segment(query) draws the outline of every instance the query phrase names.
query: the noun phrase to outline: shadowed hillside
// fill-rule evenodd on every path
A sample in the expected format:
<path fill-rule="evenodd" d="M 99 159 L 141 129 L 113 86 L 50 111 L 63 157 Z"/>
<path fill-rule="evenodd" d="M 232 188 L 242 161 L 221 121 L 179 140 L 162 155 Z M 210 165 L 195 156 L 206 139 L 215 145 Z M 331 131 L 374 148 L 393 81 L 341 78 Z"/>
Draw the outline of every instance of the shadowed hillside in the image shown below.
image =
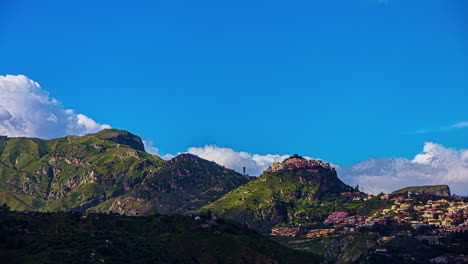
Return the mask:
<path fill-rule="evenodd" d="M 60 213 L 28 213 L 0 212 L 0 257 L 3 263 L 247 263 L 293 263 L 320 263 L 321 258 L 314 254 L 293 250 L 274 242 L 239 224 L 221 220 L 212 221 L 203 217 L 198 220 L 191 217 L 176 215 L 155 215 L 147 217 L 133 217 L 102 214 Z"/>

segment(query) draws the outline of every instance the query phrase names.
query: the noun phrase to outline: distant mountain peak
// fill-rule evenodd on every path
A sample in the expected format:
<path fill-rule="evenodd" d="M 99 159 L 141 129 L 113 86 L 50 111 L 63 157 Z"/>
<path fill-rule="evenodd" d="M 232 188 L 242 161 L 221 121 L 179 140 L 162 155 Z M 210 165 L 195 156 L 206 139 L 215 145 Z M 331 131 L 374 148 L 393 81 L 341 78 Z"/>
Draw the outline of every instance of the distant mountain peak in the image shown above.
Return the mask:
<path fill-rule="evenodd" d="M 193 154 L 187 153 L 181 153 L 171 159 L 170 161 L 175 161 L 188 160 L 192 161 L 195 160 L 199 160 L 203 159 Z"/>
<path fill-rule="evenodd" d="M 451 194 L 450 189 L 448 185 L 426 185 L 422 186 L 412 186 L 400 189 L 393 192 L 390 194 L 405 194 L 410 192 L 411 193 L 423 193 L 440 196 L 450 196 Z"/>
<path fill-rule="evenodd" d="M 221 166 L 216 163 L 212 161 L 206 160 L 195 155 L 188 153 L 182 153 L 165 162 L 165 167 L 170 167 L 176 164 L 183 162 L 189 162 L 194 164 L 212 164 L 221 167 Z"/>
<path fill-rule="evenodd" d="M 99 138 L 110 141 L 116 143 L 126 145 L 134 149 L 141 151 L 145 151 L 144 145 L 142 139 L 138 136 L 131 133 L 125 130 L 111 129 L 105 129 L 93 135 Z"/>

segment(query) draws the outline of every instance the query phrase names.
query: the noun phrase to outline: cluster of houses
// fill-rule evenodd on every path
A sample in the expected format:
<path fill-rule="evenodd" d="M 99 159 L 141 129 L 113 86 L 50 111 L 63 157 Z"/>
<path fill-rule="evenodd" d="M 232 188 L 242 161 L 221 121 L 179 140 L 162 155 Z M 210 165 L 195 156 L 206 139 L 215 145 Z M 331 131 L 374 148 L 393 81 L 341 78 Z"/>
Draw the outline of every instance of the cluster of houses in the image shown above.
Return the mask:
<path fill-rule="evenodd" d="M 324 237 L 334 232 L 335 230 L 330 228 L 326 229 L 320 229 L 304 230 L 299 227 L 276 227 L 274 228 L 273 228 L 270 235 L 273 236 L 285 236 L 292 237 L 313 238 Z"/>
<path fill-rule="evenodd" d="M 274 236 L 281 236 L 294 237 L 298 237 L 299 233 L 300 233 L 301 229 L 300 227 L 276 227 L 271 230 L 271 235 Z"/>
<path fill-rule="evenodd" d="M 310 160 L 304 158 L 296 154 L 293 155 L 282 162 L 274 162 L 270 168 L 268 170 L 273 172 L 276 171 L 287 169 L 306 169 L 319 167 L 323 167 L 325 168 L 334 170 L 333 166 L 332 168 L 330 164 L 330 163 L 323 162 L 319 160 L 310 159 Z"/>
<path fill-rule="evenodd" d="M 445 199 L 436 200 L 436 201 L 429 200 L 425 202 L 418 201 L 401 195 L 393 198 L 394 204 L 388 209 L 386 209 L 376 212 L 376 215 L 389 216 L 394 220 L 410 223 L 413 228 L 432 226 L 444 231 L 453 232 L 464 231 L 468 230 L 468 203 L 461 201 L 449 201 Z M 389 199 L 386 196 L 382 196 L 381 199 Z"/>
<path fill-rule="evenodd" d="M 364 227 L 372 227 L 376 224 L 387 225 L 387 219 L 383 218 L 355 215 L 351 216 L 346 212 L 335 212 L 329 216 L 325 219 L 324 224 L 332 224 L 335 229 L 339 229 L 339 233 L 345 234 L 350 233 L 357 232 L 359 228 Z"/>
<path fill-rule="evenodd" d="M 341 192 L 341 196 L 345 196 L 346 197 L 352 198 L 353 201 L 366 201 L 371 199 L 375 196 L 373 195 L 369 195 L 365 193 L 359 191 L 356 191 L 352 192 Z"/>
<path fill-rule="evenodd" d="M 430 227 L 430 231 L 427 235 L 431 237 L 438 236 L 443 236 L 455 232 L 468 232 L 468 204 L 462 200 L 456 201 L 450 201 L 446 199 L 419 201 L 408 196 L 398 195 L 382 195 L 380 199 L 386 199 L 393 200 L 393 205 L 389 208 L 377 211 L 371 216 L 355 215 L 351 215 L 347 212 L 335 212 L 330 215 L 324 220 L 323 224 L 334 228 L 324 228 L 320 229 L 304 230 L 299 227 L 277 227 L 272 229 L 271 236 L 287 236 L 292 237 L 315 238 L 326 236 L 333 234 L 342 234 L 357 233 L 363 227 L 371 228 L 377 225 L 384 226 L 390 224 L 402 224 L 411 225 L 414 230 L 423 227 Z M 370 198 L 362 192 L 347 192 L 341 194 L 345 196 L 356 197 L 364 199 Z M 383 237 L 380 242 L 386 242 L 393 237 Z M 411 236 L 411 232 L 403 234 L 403 230 L 395 233 Z M 429 240 L 426 236 L 424 239 Z"/>
<path fill-rule="evenodd" d="M 327 225 L 333 225 L 333 228 L 323 228 L 319 229 L 303 230 L 299 227 L 276 227 L 272 229 L 271 234 L 273 236 L 286 236 L 293 237 L 316 238 L 321 237 L 328 236 L 334 232 L 342 234 L 353 233 L 357 232 L 360 227 L 371 227 L 378 223 L 383 225 L 387 224 L 387 220 L 383 218 L 372 217 L 356 215 L 351 216 L 346 212 L 336 212 L 327 217 L 323 223 Z"/>
<path fill-rule="evenodd" d="M 436 200 L 436 201 L 429 200 L 426 202 L 419 202 L 413 199 L 400 196 L 393 198 L 394 203 L 390 208 L 377 211 L 373 216 L 350 215 L 346 212 L 336 212 L 332 214 L 325 219 L 324 224 L 332 224 L 335 229 L 340 233 L 348 233 L 357 232 L 360 227 L 372 227 L 376 224 L 382 225 L 386 225 L 390 223 L 399 224 L 410 224 L 415 229 L 423 227 L 432 227 L 438 233 L 448 233 L 468 231 L 468 203 L 461 201 L 449 201 L 445 199 Z M 382 198 L 387 200 L 387 197 Z"/>
<path fill-rule="evenodd" d="M 330 228 L 328 229 L 314 229 L 307 231 L 307 233 L 303 236 L 306 238 L 312 238 L 325 237 L 329 235 L 335 231 L 335 229 Z"/>

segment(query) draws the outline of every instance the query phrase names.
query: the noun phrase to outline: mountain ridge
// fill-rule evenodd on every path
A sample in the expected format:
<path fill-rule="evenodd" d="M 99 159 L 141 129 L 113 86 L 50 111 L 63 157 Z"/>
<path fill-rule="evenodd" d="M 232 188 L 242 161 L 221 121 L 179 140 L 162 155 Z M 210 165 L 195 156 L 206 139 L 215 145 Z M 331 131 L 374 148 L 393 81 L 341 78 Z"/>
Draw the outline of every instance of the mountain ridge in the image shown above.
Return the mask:
<path fill-rule="evenodd" d="M 183 180 L 172 182 L 164 181 L 164 187 L 158 191 L 165 193 L 171 193 L 172 200 L 156 201 L 162 206 L 146 205 L 147 210 L 143 213 L 158 209 L 166 213 L 181 212 L 184 208 L 177 210 L 180 206 L 180 201 L 190 196 L 192 201 L 201 198 L 199 203 L 192 202 L 194 209 L 222 196 L 224 190 L 230 190 L 249 180 L 240 174 L 209 161 L 204 160 L 195 156 L 190 156 L 192 162 L 184 162 L 182 157 L 187 157 L 187 153 L 177 157 L 170 161 L 165 161 L 158 157 L 145 152 L 141 138 L 125 130 L 106 129 L 96 133 L 83 136 L 75 136 L 71 135 L 60 138 L 47 140 L 31 138 L 2 137 L 0 141 L 0 192 L 0 201 L 9 201 L 18 207 L 12 209 L 51 211 L 66 211 L 73 210 L 82 211 L 96 207 L 102 203 L 132 194 L 135 201 L 140 201 L 148 198 L 143 185 L 156 177 L 158 182 L 165 176 L 157 172 L 162 169 L 172 176 L 178 177 L 166 168 L 172 164 L 179 174 L 184 173 L 197 176 L 199 180 L 199 191 L 193 191 L 194 195 L 183 195 L 177 196 L 174 184 L 182 184 Z M 219 192 L 208 192 L 210 188 L 209 183 L 212 178 L 217 178 L 216 186 Z M 210 170 L 215 171 L 220 177 L 208 178 Z M 185 189 L 192 187 L 185 181 L 185 187 L 177 190 L 186 193 Z M 135 210 L 123 210 L 119 213 L 136 213 Z M 162 208 L 166 203 L 169 208 Z"/>
<path fill-rule="evenodd" d="M 118 198 L 112 205 L 106 204 L 93 208 L 99 211 L 109 211 L 119 213 L 126 213 L 130 209 L 124 209 L 133 206 L 131 210 L 133 214 L 138 213 L 133 210 L 137 209 L 140 213 L 147 213 L 153 210 L 162 213 L 182 213 L 195 210 L 202 206 L 213 202 L 227 192 L 226 188 L 233 189 L 248 182 L 250 179 L 230 169 L 222 167 L 213 162 L 202 159 L 197 156 L 190 154 L 181 154 L 166 162 L 160 170 L 145 179 L 141 185 L 124 197 Z M 167 192 L 167 190 L 172 190 L 172 192 Z M 166 205 L 170 202 L 171 206 Z"/>
<path fill-rule="evenodd" d="M 393 191 L 391 194 L 397 194 L 416 193 L 422 193 L 439 196 L 449 196 L 451 195 L 449 186 L 447 185 L 423 185 L 419 186 L 410 186 Z"/>
<path fill-rule="evenodd" d="M 282 223 L 286 224 L 314 218 L 321 219 L 329 212 L 321 210 L 321 202 L 325 196 L 340 197 L 340 193 L 355 190 L 343 183 L 337 176 L 336 171 L 327 164 L 314 160 L 307 160 L 295 154 L 281 163 L 275 163 L 257 178 L 242 186 L 228 193 L 215 202 L 203 207 L 200 212 L 210 211 L 220 216 L 236 220 L 248 224 L 252 227 L 266 233 L 271 227 Z"/>

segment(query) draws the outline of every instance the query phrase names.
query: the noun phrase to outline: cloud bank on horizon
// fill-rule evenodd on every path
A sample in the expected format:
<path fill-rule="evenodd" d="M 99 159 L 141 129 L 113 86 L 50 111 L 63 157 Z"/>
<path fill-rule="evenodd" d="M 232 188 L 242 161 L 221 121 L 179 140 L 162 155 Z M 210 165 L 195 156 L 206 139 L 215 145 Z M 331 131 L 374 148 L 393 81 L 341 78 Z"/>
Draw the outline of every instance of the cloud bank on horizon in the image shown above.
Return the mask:
<path fill-rule="evenodd" d="M 237 152 L 232 149 L 219 147 L 215 145 L 207 145 L 203 147 L 192 147 L 187 150 L 187 152 L 208 160 L 213 161 L 219 164 L 237 171 L 242 172 L 244 166 L 247 174 L 258 176 L 274 162 L 280 162 L 290 156 L 288 155 L 266 154 L 268 155 L 251 154 L 243 151 Z"/>
<path fill-rule="evenodd" d="M 261 154 L 253 154 L 243 151 L 238 152 L 230 148 L 221 147 L 214 145 L 206 145 L 203 147 L 190 147 L 185 153 L 189 153 L 210 161 L 213 161 L 222 166 L 233 169 L 239 172 L 243 172 L 244 166 L 246 169 L 246 174 L 254 176 L 258 176 L 274 162 L 281 162 L 292 155 L 287 154 L 283 155 L 273 154 L 259 155 Z M 167 154 L 161 157 L 166 160 L 172 159 L 176 155 Z M 306 159 L 312 159 L 311 157 L 305 156 Z M 333 166 L 337 167 L 339 166 L 335 165 Z"/>
<path fill-rule="evenodd" d="M 111 126 L 104 124 L 99 124 L 85 115 L 75 113 L 74 110 L 65 108 L 54 98 L 36 82 L 23 75 L 7 75 L 5 76 L 0 76 L 0 135 L 6 135 L 14 137 L 18 137 L 22 136 L 27 137 L 50 138 L 59 137 L 69 134 L 80 135 L 96 132 Z"/>
<path fill-rule="evenodd" d="M 369 193 L 377 194 L 381 192 L 388 193 L 398 189 L 410 186 L 423 185 L 431 185 L 446 184 L 450 186 L 452 193 L 468 195 L 468 150 L 464 149 L 458 150 L 447 148 L 442 145 L 430 142 L 426 142 L 421 153 L 417 154 L 413 159 L 399 158 L 385 158 L 369 159 L 352 166 L 345 168 L 333 165 L 337 170 L 338 176 L 346 183 L 353 186 L 359 185 L 362 190 Z M 186 153 L 190 153 L 232 169 L 242 173 L 242 167 L 246 167 L 247 174 L 255 175 L 259 175 L 274 162 L 280 162 L 291 155 L 266 154 L 268 155 L 253 154 L 246 152 L 238 152 L 230 148 L 224 148 L 213 145 L 207 145 L 203 147 L 193 147 L 188 149 Z M 168 154 L 162 158 L 169 159 L 175 156 Z"/>
<path fill-rule="evenodd" d="M 338 175 L 347 183 L 353 185 L 359 184 L 364 191 L 376 194 L 382 192 L 387 193 L 408 186 L 446 184 L 450 186 L 452 193 L 468 195 L 468 149 L 455 150 L 433 142 L 426 142 L 421 153 L 416 155 L 412 160 L 404 158 L 388 158 L 370 159 L 347 168 L 338 168 Z"/>
<path fill-rule="evenodd" d="M 415 185 L 448 184 L 451 188 L 453 193 L 468 195 L 468 150 L 464 149 L 458 150 L 447 148 L 437 143 L 426 142 L 422 151 L 411 160 L 404 158 L 383 158 L 367 160 L 347 168 L 341 168 L 335 165 L 339 177 L 348 184 L 354 185 L 359 184 L 364 191 L 372 193 L 383 192 L 387 193 L 400 188 Z M 22 75 L 15 76 L 14 75 L 0 76 L 0 135 L 48 138 L 62 137 L 68 134 L 82 135 L 99 131 L 111 126 L 104 124 L 99 124 L 92 119 L 82 114 L 76 114 L 73 110 L 65 108 L 37 83 Z M 245 166 L 248 174 L 259 175 L 274 162 L 279 162 L 290 156 L 274 154 L 261 155 L 210 145 L 202 147 L 191 147 L 186 152 L 217 163 L 240 172 Z M 157 155 L 158 151 L 151 141 L 144 141 L 147 152 Z M 468 126 L 468 122 L 461 122 L 454 125 L 458 128 L 464 128 Z M 169 153 L 162 157 L 168 159 L 175 157 Z"/>

